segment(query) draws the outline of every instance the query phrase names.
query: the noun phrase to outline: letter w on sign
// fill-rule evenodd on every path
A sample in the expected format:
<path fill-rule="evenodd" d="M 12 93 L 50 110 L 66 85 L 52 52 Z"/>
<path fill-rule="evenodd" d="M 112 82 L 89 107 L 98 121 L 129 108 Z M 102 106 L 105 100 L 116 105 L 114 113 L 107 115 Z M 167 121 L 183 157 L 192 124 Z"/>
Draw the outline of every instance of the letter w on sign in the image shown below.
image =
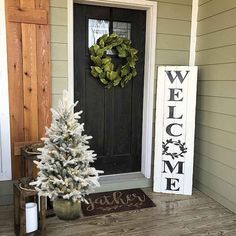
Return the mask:
<path fill-rule="evenodd" d="M 191 195 L 192 191 L 193 160 L 194 148 L 195 113 L 196 103 L 197 68 L 198 67 L 178 66 L 158 67 L 158 79 L 156 109 L 155 132 L 155 149 L 154 172 L 154 192 L 160 192 Z"/>
<path fill-rule="evenodd" d="M 172 84 L 174 82 L 177 77 L 182 84 L 184 80 L 187 76 L 189 72 L 189 70 L 187 70 L 185 71 L 185 75 L 183 76 L 181 71 L 176 71 L 178 70 L 174 71 L 167 70 L 165 71 L 168 77 Z M 175 76 L 172 75 L 175 73 Z"/>

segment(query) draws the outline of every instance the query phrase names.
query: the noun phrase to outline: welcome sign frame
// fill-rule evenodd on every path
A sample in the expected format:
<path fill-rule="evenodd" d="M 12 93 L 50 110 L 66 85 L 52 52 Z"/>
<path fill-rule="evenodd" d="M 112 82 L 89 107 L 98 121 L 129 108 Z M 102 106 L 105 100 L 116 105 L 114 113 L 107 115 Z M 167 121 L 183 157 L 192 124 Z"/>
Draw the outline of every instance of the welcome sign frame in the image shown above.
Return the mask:
<path fill-rule="evenodd" d="M 153 188 L 154 192 L 159 192 L 192 195 L 192 189 L 193 167 L 194 145 L 195 120 L 197 81 L 197 66 L 162 66 L 158 68 L 158 82 L 157 89 L 156 112 L 155 143 L 154 176 L 154 183 Z"/>

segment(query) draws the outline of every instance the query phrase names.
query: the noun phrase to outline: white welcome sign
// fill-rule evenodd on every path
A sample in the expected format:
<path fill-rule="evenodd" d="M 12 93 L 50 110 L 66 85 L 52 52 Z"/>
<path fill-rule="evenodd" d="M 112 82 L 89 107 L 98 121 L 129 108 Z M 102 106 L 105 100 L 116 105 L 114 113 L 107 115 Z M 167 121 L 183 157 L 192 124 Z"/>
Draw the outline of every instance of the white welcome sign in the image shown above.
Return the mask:
<path fill-rule="evenodd" d="M 156 114 L 155 143 L 154 177 L 154 192 L 160 192 L 191 195 L 192 193 L 193 158 L 194 152 L 194 141 L 195 119 L 196 97 L 197 73 L 197 67 L 181 66 L 163 66 L 158 68 L 158 84 L 157 91 Z"/>

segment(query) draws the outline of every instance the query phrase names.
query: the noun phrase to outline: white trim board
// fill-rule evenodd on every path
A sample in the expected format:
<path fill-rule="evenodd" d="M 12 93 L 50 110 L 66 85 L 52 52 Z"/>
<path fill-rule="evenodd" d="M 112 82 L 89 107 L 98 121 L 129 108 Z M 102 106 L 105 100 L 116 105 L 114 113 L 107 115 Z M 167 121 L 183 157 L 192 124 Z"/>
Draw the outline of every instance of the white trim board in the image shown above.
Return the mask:
<path fill-rule="evenodd" d="M 1 96 L 0 103 L 0 181 L 7 180 L 11 180 L 11 157 L 10 134 L 10 128 L 9 109 L 9 105 L 8 82 L 8 76 L 7 59 L 7 55 L 6 32 L 5 9 L 5 1 L 0 1 L 0 58 L 0 92 Z"/>
<path fill-rule="evenodd" d="M 87 4 L 92 5 L 124 8 L 142 10 L 146 10 L 146 35 L 145 54 L 144 77 L 143 114 L 142 135 L 142 152 L 141 173 L 147 178 L 151 178 L 152 147 L 152 141 L 153 111 L 154 83 L 155 69 L 156 35 L 157 11 L 157 3 L 152 1 L 140 0 L 139 1 L 133 0 L 69 0 L 67 1 L 68 13 L 68 89 L 72 99 L 73 99 L 74 89 L 74 77 L 73 72 L 74 68 L 73 57 L 73 3 Z"/>
<path fill-rule="evenodd" d="M 198 8 L 199 0 L 192 0 L 192 10 L 191 27 L 190 45 L 189 67 L 190 66 L 194 66 L 195 64 L 196 54 L 196 50 L 197 32 L 197 24 L 198 12 Z"/>

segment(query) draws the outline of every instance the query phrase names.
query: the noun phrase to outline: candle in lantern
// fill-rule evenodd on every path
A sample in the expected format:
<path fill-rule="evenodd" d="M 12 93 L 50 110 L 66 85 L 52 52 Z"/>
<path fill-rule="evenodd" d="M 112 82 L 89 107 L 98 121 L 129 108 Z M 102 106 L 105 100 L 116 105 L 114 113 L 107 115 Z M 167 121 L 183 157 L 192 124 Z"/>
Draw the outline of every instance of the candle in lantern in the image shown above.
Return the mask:
<path fill-rule="evenodd" d="M 36 231 L 38 228 L 38 219 L 37 204 L 34 202 L 28 202 L 30 203 L 26 203 L 26 233 L 28 233 Z"/>

